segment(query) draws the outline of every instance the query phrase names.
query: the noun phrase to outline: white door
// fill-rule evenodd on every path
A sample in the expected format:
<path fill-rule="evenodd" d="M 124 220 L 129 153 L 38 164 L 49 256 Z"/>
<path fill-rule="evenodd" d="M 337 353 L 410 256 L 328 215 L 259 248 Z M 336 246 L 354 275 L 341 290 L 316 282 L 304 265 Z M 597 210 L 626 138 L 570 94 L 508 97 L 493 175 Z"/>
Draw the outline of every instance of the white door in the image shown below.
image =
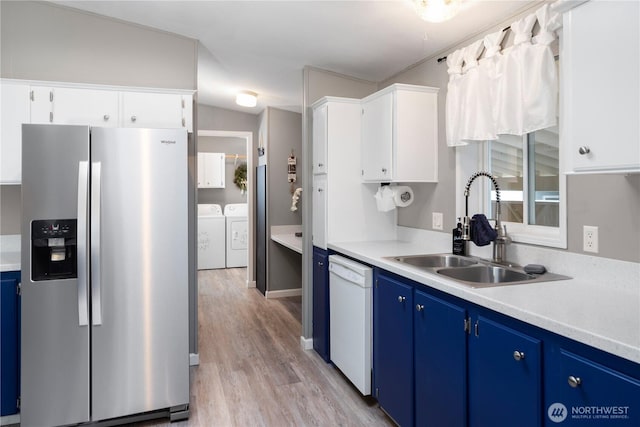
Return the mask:
<path fill-rule="evenodd" d="M 68 88 L 55 88 L 54 92 L 53 111 L 53 122 L 59 124 L 73 124 L 106 127 L 118 127 L 118 92 L 114 91 Z"/>
<path fill-rule="evenodd" d="M 328 105 L 325 104 L 313 111 L 313 122 L 312 126 L 313 138 L 312 142 L 313 144 L 313 174 L 320 174 L 327 173 L 327 157 L 328 143 L 327 138 L 328 134 L 327 130 L 328 126 Z"/>
<path fill-rule="evenodd" d="M 393 123 L 392 119 L 393 107 L 393 93 L 389 93 L 377 97 L 363 104 L 362 129 L 362 178 L 366 181 L 380 181 L 391 180 L 393 176 L 392 163 L 392 155 Z"/>
<path fill-rule="evenodd" d="M 183 128 L 182 96 L 178 94 L 169 94 L 134 92 L 122 92 L 123 123 L 121 124 L 125 127 L 156 128 Z"/>
<path fill-rule="evenodd" d="M 204 176 L 207 188 L 225 188 L 225 153 L 206 153 L 205 174 Z"/>
<path fill-rule="evenodd" d="M 21 182 L 21 177 L 22 123 L 30 123 L 30 112 L 29 85 L 23 84 L 12 84 L 2 83 L 0 90 L 1 103 L 0 112 L 0 184 L 17 184 Z"/>
<path fill-rule="evenodd" d="M 327 244 L 326 240 L 327 232 L 327 184 L 326 175 L 321 175 L 314 178 L 313 186 L 312 209 L 312 241 L 314 246 L 324 249 L 327 249 Z"/>

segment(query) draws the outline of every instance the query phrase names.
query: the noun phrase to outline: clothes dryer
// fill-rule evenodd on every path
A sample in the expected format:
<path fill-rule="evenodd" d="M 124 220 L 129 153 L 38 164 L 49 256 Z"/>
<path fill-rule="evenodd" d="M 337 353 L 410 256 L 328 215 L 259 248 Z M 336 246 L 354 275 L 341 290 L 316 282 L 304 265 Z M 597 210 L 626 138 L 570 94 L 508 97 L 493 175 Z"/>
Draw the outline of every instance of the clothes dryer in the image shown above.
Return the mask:
<path fill-rule="evenodd" d="M 248 260 L 248 208 L 246 203 L 242 204 L 227 204 L 224 209 L 224 213 L 226 218 L 226 268 L 237 267 L 246 267 Z"/>
<path fill-rule="evenodd" d="M 216 204 L 198 204 L 198 270 L 207 269 L 214 269 L 225 268 L 226 264 L 226 222 L 220 205 Z"/>

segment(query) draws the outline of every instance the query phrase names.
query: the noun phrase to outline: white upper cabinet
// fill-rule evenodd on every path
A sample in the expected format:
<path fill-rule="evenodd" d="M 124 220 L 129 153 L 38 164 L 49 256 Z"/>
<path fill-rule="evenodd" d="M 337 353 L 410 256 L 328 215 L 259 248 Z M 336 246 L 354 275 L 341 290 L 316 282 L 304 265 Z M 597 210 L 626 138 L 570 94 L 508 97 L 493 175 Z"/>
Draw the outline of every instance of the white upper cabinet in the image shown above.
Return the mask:
<path fill-rule="evenodd" d="M 562 81 L 564 104 L 562 119 L 565 133 L 562 138 L 567 165 L 565 169 L 568 173 L 640 172 L 640 142 L 638 130 L 638 119 L 640 115 L 640 34 L 638 19 L 640 15 L 640 3 L 633 1 L 623 2 L 589 1 L 564 14 L 562 62 Z"/>
<path fill-rule="evenodd" d="M 313 165 L 312 170 L 314 175 L 327 173 L 328 128 L 328 106 L 325 104 L 313 110 L 312 140 L 313 142 Z"/>
<path fill-rule="evenodd" d="M 19 184 L 21 181 L 21 131 L 22 123 L 30 123 L 30 86 L 26 84 L 3 83 L 0 88 L 0 95 L 1 99 L 0 112 L 0 184 Z"/>
<path fill-rule="evenodd" d="M 30 124 L 46 124 L 53 123 L 53 88 L 44 86 L 31 86 L 30 91 Z"/>
<path fill-rule="evenodd" d="M 362 179 L 366 182 L 438 182 L 438 145 L 437 88 L 399 84 L 394 84 L 363 99 L 362 104 Z"/>
<path fill-rule="evenodd" d="M 225 188 L 225 153 L 216 153 L 200 152 L 197 157 L 198 179 L 198 188 Z"/>
<path fill-rule="evenodd" d="M 183 111 L 182 96 L 177 94 L 143 93 L 145 92 L 122 92 L 123 121 L 122 126 L 127 127 L 154 128 L 183 128 Z"/>
<path fill-rule="evenodd" d="M 119 111 L 118 92 L 109 90 L 82 89 L 61 87 L 53 89 L 53 123 L 64 124 L 84 125 L 106 127 L 117 127 L 119 124 Z"/>
<path fill-rule="evenodd" d="M 312 191 L 313 189 L 312 203 L 313 207 L 312 230 L 312 245 L 327 250 L 327 234 L 328 222 L 327 211 L 328 207 L 327 178 L 325 175 L 314 176 Z"/>

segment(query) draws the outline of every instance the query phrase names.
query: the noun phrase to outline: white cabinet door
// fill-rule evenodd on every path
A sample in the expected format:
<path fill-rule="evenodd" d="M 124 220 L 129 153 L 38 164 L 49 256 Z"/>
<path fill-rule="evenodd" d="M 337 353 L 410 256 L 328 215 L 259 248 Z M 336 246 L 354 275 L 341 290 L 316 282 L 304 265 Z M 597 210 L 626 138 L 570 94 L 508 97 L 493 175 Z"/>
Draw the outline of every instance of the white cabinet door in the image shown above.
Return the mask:
<path fill-rule="evenodd" d="M 573 9 L 564 15 L 562 64 L 563 76 L 564 112 L 560 122 L 565 121 L 569 164 L 566 170 L 577 172 L 607 172 L 640 171 L 640 143 L 638 135 L 638 118 L 640 114 L 640 34 L 638 23 L 640 12 L 640 3 L 632 1 L 624 2 L 590 1 Z"/>
<path fill-rule="evenodd" d="M 328 144 L 327 140 L 328 134 L 328 107 L 327 104 L 320 106 L 313 111 L 313 137 L 312 141 L 313 145 L 313 174 L 322 174 L 327 173 L 327 154 Z"/>
<path fill-rule="evenodd" d="M 52 123 L 53 119 L 53 88 L 41 86 L 32 86 L 30 94 L 31 101 L 30 108 L 30 122 L 33 124 L 45 124 Z"/>
<path fill-rule="evenodd" d="M 374 97 L 372 99 L 363 101 L 362 110 L 362 178 L 365 181 L 391 181 L 393 172 L 392 163 L 393 113 L 393 93 L 390 92 L 383 95 Z"/>
<path fill-rule="evenodd" d="M 327 235 L 327 180 L 326 175 L 319 175 L 314 177 L 313 186 L 312 209 L 312 245 L 323 249 L 327 249 L 327 243 L 326 241 Z"/>
<path fill-rule="evenodd" d="M 22 141 L 21 132 L 22 123 L 30 123 L 30 86 L 25 84 L 1 83 L 0 92 L 1 101 L 0 108 L 0 184 L 19 184 L 21 181 L 21 145 Z"/>
<path fill-rule="evenodd" d="M 214 153 L 200 152 L 198 155 L 198 188 L 225 188 L 225 153 Z"/>
<path fill-rule="evenodd" d="M 118 93 L 117 91 L 71 88 L 55 88 L 53 100 L 53 122 L 59 124 L 65 124 L 84 125 L 106 127 L 118 127 L 119 110 Z"/>
<path fill-rule="evenodd" d="M 183 120 L 182 124 L 187 130 L 187 132 L 193 132 L 193 97 L 190 95 L 182 95 L 182 108 Z"/>
<path fill-rule="evenodd" d="M 123 119 L 122 126 L 127 127 L 150 128 L 183 128 L 183 121 L 182 96 L 178 94 L 168 94 L 137 92 L 122 92 L 122 103 Z"/>
<path fill-rule="evenodd" d="M 362 179 L 366 182 L 437 182 L 438 142 L 437 88 L 398 84 L 394 84 L 368 97 L 363 100 L 362 135 Z"/>

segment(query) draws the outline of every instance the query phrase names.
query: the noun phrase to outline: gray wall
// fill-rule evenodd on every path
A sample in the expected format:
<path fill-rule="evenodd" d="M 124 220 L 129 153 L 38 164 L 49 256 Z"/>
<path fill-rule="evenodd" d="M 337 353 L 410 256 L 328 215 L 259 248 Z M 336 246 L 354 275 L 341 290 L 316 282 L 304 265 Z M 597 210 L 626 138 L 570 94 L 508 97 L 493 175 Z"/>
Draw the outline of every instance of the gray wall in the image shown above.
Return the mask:
<path fill-rule="evenodd" d="M 197 41 L 185 37 L 47 3 L 2 1 L 0 5 L 1 11 L 1 60 L 0 75 L 4 78 L 26 79 L 67 82 L 184 89 L 197 89 Z"/>
<path fill-rule="evenodd" d="M 582 253 L 582 226 L 587 225 L 599 226 L 599 253 L 592 255 L 640 263 L 640 175 L 602 175 L 577 175 L 568 176 L 567 185 L 567 214 L 568 252 Z M 417 64 L 381 83 L 379 87 L 382 88 L 396 82 L 439 87 L 439 182 L 435 184 L 424 184 L 412 185 L 415 193 L 415 202 L 409 207 L 399 210 L 398 223 L 404 226 L 426 229 L 431 229 L 431 212 L 444 212 L 444 230 L 451 230 L 455 224 L 455 150 L 446 146 L 444 118 L 448 77 L 446 62 L 437 63 L 437 57 L 445 55 L 509 24 L 514 21 L 517 17 L 500 24 L 473 39 L 468 39 L 444 53 Z M 510 44 L 508 39 L 504 45 Z"/>
<path fill-rule="evenodd" d="M 244 163 L 246 164 L 246 159 L 238 159 L 237 163 L 234 159 L 225 159 L 225 188 L 206 188 L 198 189 L 198 204 L 210 204 L 212 203 L 219 204 L 224 208 L 225 204 L 247 203 L 247 192 L 241 193 L 240 189 L 234 182 L 236 167 Z M 247 151 L 246 142 L 243 138 L 225 137 L 198 136 L 198 152 L 215 152 L 224 153 L 228 155 L 237 155 L 247 156 Z M 247 171 L 247 177 L 248 179 L 251 171 Z"/>
<path fill-rule="evenodd" d="M 302 118 L 301 114 L 269 107 L 262 117 L 263 136 L 266 144 L 267 172 L 267 234 L 273 225 L 297 225 L 302 223 L 302 216 L 300 208 L 296 212 L 290 211 L 292 196 L 287 178 L 287 162 L 292 150 L 297 158 L 297 180 L 294 184 L 295 188 L 301 186 L 301 178 L 305 170 L 302 160 Z M 301 287 L 302 270 L 301 255 L 273 241 L 267 235 L 267 292 L 289 289 L 297 289 Z M 306 200 L 303 193 L 298 206 L 302 205 Z"/>

